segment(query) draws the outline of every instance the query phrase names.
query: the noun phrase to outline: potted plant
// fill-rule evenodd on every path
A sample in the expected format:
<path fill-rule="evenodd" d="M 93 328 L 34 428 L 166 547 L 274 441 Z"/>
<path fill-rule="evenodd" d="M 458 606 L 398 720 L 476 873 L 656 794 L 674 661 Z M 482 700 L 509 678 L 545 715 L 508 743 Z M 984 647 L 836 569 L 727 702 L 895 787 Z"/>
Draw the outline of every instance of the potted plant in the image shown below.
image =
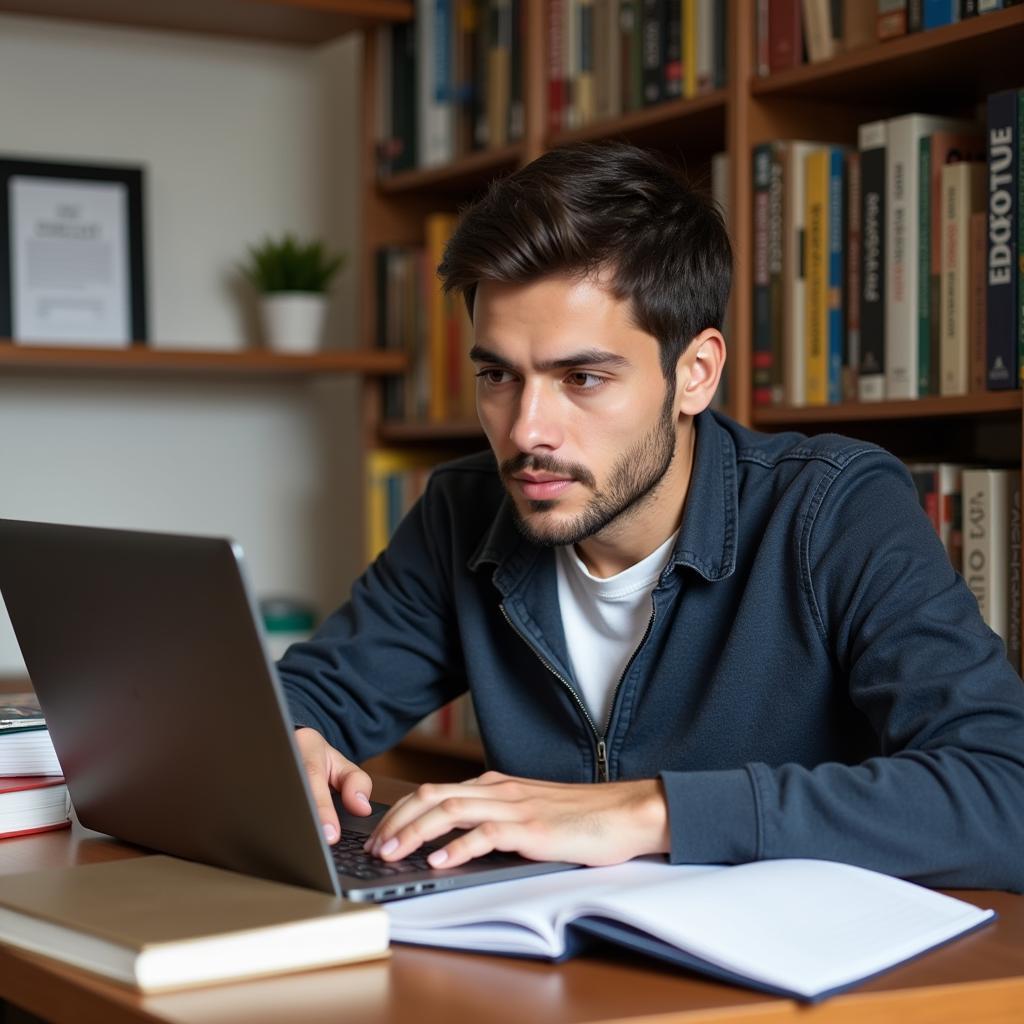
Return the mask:
<path fill-rule="evenodd" d="M 316 350 L 320 344 L 326 314 L 328 289 L 337 272 L 345 265 L 347 253 L 330 254 L 320 240 L 302 241 L 287 233 L 278 240 L 267 237 L 260 244 L 249 247 L 248 260 L 240 266 L 244 276 L 260 294 L 265 334 L 270 347 L 276 351 L 291 353 L 307 353 Z"/>

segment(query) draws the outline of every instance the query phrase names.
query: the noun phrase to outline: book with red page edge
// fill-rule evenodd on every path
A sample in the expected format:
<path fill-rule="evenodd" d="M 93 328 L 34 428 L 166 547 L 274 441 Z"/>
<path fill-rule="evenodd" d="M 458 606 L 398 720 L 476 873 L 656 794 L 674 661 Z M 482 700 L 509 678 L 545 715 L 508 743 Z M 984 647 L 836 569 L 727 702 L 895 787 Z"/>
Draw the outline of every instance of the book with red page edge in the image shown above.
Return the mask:
<path fill-rule="evenodd" d="M 12 776 L 0 778 L 0 838 L 8 838 L 70 827 L 70 800 L 63 776 L 34 776 Z"/>

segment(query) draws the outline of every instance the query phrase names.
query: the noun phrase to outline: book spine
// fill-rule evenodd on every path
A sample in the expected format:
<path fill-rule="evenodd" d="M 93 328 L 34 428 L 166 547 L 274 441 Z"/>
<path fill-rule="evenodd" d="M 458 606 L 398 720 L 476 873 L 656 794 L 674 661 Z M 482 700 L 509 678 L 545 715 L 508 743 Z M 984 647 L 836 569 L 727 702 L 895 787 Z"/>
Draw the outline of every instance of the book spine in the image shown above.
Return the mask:
<path fill-rule="evenodd" d="M 446 300 L 439 281 L 434 276 L 430 284 L 429 313 L 429 378 L 430 382 L 428 415 L 429 419 L 436 422 L 443 421 L 450 416 L 449 400 L 450 374 L 448 315 Z M 426 221 L 426 257 L 428 270 L 436 268 L 442 259 L 444 248 L 454 228 L 454 216 L 446 214 L 431 214 Z"/>
<path fill-rule="evenodd" d="M 988 258 L 987 331 L 987 385 L 990 391 L 1018 387 L 1017 352 L 1017 315 L 1015 257 L 1017 246 L 1017 224 L 1016 211 L 1018 148 L 1016 137 L 1017 121 L 1017 90 L 1007 90 L 989 96 L 987 105 L 988 185 Z"/>
<path fill-rule="evenodd" d="M 576 28 L 579 39 L 579 65 L 576 77 L 577 87 L 577 107 L 578 125 L 582 126 L 592 123 L 596 118 L 595 65 L 595 39 L 594 6 L 593 0 L 578 0 L 578 20 Z"/>
<path fill-rule="evenodd" d="M 938 238 L 933 243 L 931 210 L 932 200 L 932 152 L 931 137 L 923 134 L 918 142 L 918 199 L 916 212 L 918 233 L 918 243 L 916 257 L 918 264 L 917 326 L 918 366 L 917 395 L 921 397 L 927 396 L 931 390 L 932 359 L 931 330 L 932 299 L 931 294 L 931 255 L 933 244 L 938 246 Z"/>
<path fill-rule="evenodd" d="M 768 192 L 767 231 L 767 256 L 768 262 L 771 365 L 771 399 L 773 405 L 780 405 L 784 399 L 784 344 L 783 301 L 784 279 L 783 254 L 784 224 L 783 205 L 784 192 L 783 167 L 780 144 L 774 143 L 771 148 L 770 182 Z"/>
<path fill-rule="evenodd" d="M 901 36 L 907 33 L 907 0 L 877 0 L 877 38 L 881 40 Z"/>
<path fill-rule="evenodd" d="M 801 11 L 801 0 L 770 0 L 769 17 L 769 53 L 770 69 L 772 73 L 799 66 L 802 62 L 803 45 Z"/>
<path fill-rule="evenodd" d="M 757 406 L 767 406 L 772 404 L 771 384 L 772 380 L 771 295 L 768 250 L 769 193 L 771 181 L 772 143 L 762 143 L 755 148 L 753 165 L 754 185 L 754 217 L 753 350 L 752 354 L 753 386 L 752 401 Z"/>
<path fill-rule="evenodd" d="M 1017 231 L 1015 252 L 1016 256 L 1016 266 L 1011 269 L 1017 290 L 1017 341 L 1018 387 L 1024 382 L 1024 252 L 1021 247 L 1021 241 L 1024 237 L 1024 156 L 1021 151 L 1024 138 L 1024 89 L 1020 89 L 1017 95 L 1016 173 Z"/>
<path fill-rule="evenodd" d="M 682 0 L 682 40 L 681 44 L 682 62 L 683 95 L 689 98 L 696 96 L 698 91 L 698 6 L 699 0 Z"/>
<path fill-rule="evenodd" d="M 828 251 L 827 228 L 829 193 L 829 152 L 827 148 L 811 153 L 806 160 L 805 252 L 806 284 L 805 302 L 806 358 L 805 374 L 806 384 L 805 400 L 808 405 L 824 405 L 828 403 Z"/>
<path fill-rule="evenodd" d="M 756 72 L 761 78 L 770 75 L 770 0 L 756 0 L 756 20 L 755 39 L 756 55 Z"/>
<path fill-rule="evenodd" d="M 639 105 L 633 87 L 634 80 L 635 40 L 638 33 L 637 0 L 621 0 L 619 9 L 620 57 L 620 97 L 621 109 L 625 112 L 635 109 Z"/>
<path fill-rule="evenodd" d="M 839 147 L 831 147 L 829 151 L 828 206 L 826 229 L 828 253 L 827 284 L 827 313 L 828 335 L 827 358 L 827 386 L 828 402 L 834 404 L 842 400 L 842 377 L 845 348 L 843 305 L 843 274 L 844 232 L 843 217 L 845 184 L 844 175 L 845 163 L 843 150 Z"/>
<path fill-rule="evenodd" d="M 1010 473 L 1008 504 L 1008 563 L 1007 656 L 1015 671 L 1020 674 L 1022 669 L 1021 648 L 1021 601 L 1022 597 L 1021 590 L 1021 474 L 1017 470 Z"/>
<path fill-rule="evenodd" d="M 963 545 L 961 504 L 962 496 L 962 467 L 954 464 L 943 463 L 938 466 L 937 480 L 938 484 L 940 527 L 940 536 L 953 567 L 958 573 L 962 572 L 963 561 L 962 557 Z"/>
<path fill-rule="evenodd" d="M 526 32 L 524 23 L 526 7 L 525 0 L 511 0 L 509 15 L 509 104 L 508 137 L 511 142 L 520 141 L 525 135 L 525 104 L 523 74 L 523 49 Z"/>
<path fill-rule="evenodd" d="M 643 0 L 642 37 L 643 101 L 646 106 L 657 104 L 662 100 L 662 75 L 661 71 L 664 50 L 665 28 L 666 0 Z"/>
<path fill-rule="evenodd" d="M 548 130 L 551 135 L 557 134 L 562 128 L 562 115 L 564 84 L 562 62 L 563 0 L 548 0 L 547 8 L 548 16 L 547 50 L 548 62 Z"/>
<path fill-rule="evenodd" d="M 861 337 L 858 383 L 858 395 L 861 401 L 879 401 L 885 398 L 886 306 L 886 187 L 887 125 L 883 120 L 861 125 L 859 132 L 859 146 L 861 165 L 861 221 L 862 229 L 860 313 Z"/>
<path fill-rule="evenodd" d="M 783 251 L 784 277 L 783 334 L 785 345 L 784 385 L 786 403 L 792 407 L 800 407 L 806 403 L 805 305 L 806 281 L 804 216 L 805 212 L 805 177 L 806 157 L 815 147 L 809 144 L 797 142 L 782 142 L 780 146 L 781 160 L 783 164 L 784 216 L 784 238 Z"/>
<path fill-rule="evenodd" d="M 971 393 L 979 393 L 986 390 L 986 351 L 987 335 L 986 312 L 987 290 L 987 213 L 983 211 L 972 215 L 970 223 L 970 251 L 969 264 L 970 286 L 969 336 L 970 368 L 969 385 Z"/>
<path fill-rule="evenodd" d="M 684 82 L 683 57 L 683 12 L 681 0 L 666 0 L 663 28 L 664 36 L 664 53 L 662 68 L 661 94 L 664 99 L 674 99 L 683 96 Z"/>
<path fill-rule="evenodd" d="M 845 222 L 846 226 L 844 304 L 846 348 L 844 366 L 843 401 L 856 401 L 858 397 L 858 382 L 861 338 L 860 327 L 860 299 L 861 289 L 860 276 L 862 265 L 862 228 L 861 224 L 862 194 L 860 153 L 856 150 L 849 150 L 846 155 L 846 191 Z"/>
<path fill-rule="evenodd" d="M 727 52 L 728 25 L 727 27 L 729 5 L 711 0 L 714 20 L 714 88 L 725 88 L 727 84 L 728 65 Z"/>
<path fill-rule="evenodd" d="M 713 0 L 700 0 L 696 11 L 697 27 L 697 36 L 695 62 L 695 94 L 700 95 L 712 91 L 715 86 L 715 17 Z"/>
<path fill-rule="evenodd" d="M 897 118 L 890 122 L 886 189 L 887 199 L 886 209 L 887 219 L 886 394 L 889 399 L 917 398 L 917 349 L 916 274 L 917 265 L 916 172 L 918 153 L 912 117 Z"/>
<path fill-rule="evenodd" d="M 958 9 L 955 13 L 950 0 L 924 0 L 923 11 L 923 27 L 927 30 L 941 27 L 952 23 L 958 19 Z"/>
<path fill-rule="evenodd" d="M 987 625 L 1005 641 L 1008 633 L 1008 561 L 1006 554 L 1008 532 L 1009 470 L 971 469 L 963 473 L 964 529 L 964 576 L 969 587 L 976 598 L 983 618 Z"/>
<path fill-rule="evenodd" d="M 907 32 L 910 33 L 920 32 L 923 28 L 923 0 L 907 0 Z"/>

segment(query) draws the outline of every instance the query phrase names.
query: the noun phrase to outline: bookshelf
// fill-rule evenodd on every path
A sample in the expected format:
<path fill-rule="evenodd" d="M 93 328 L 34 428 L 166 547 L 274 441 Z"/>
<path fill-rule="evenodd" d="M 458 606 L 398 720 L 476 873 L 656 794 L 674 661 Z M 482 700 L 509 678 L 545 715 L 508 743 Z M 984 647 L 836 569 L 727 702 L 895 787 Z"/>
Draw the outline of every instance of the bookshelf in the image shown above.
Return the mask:
<path fill-rule="evenodd" d="M 712 154 L 723 149 L 729 156 L 728 208 L 735 258 L 729 345 L 729 389 L 726 413 L 760 430 L 839 431 L 880 443 L 906 459 L 984 457 L 1021 465 L 1021 390 L 907 400 L 793 408 L 753 406 L 751 384 L 753 309 L 753 184 L 750 169 L 754 146 L 774 139 L 812 139 L 855 146 L 860 123 L 917 111 L 973 117 L 989 93 L 1024 84 L 1018 56 L 1024 49 L 1024 7 L 1014 7 L 939 28 L 883 41 L 762 78 L 756 74 L 757 0 L 728 0 L 727 87 L 689 99 L 678 99 L 572 130 L 550 133 L 547 129 L 546 5 L 543 0 L 523 0 L 526 21 L 523 89 L 526 121 L 523 141 L 511 150 L 485 151 L 424 172 L 409 172 L 378 182 L 374 162 L 377 60 L 373 33 L 364 34 L 364 124 L 363 286 L 365 295 L 374 295 L 373 254 L 379 246 L 423 244 L 423 218 L 435 210 L 453 212 L 479 194 L 490 174 L 503 174 L 559 144 L 609 138 L 623 139 L 670 154 L 700 181 Z M 364 383 L 364 449 L 449 445 L 454 453 L 485 445 L 479 426 L 462 418 L 440 423 L 403 423 L 383 418 L 379 390 L 372 381 Z M 416 767 L 425 753 L 441 757 L 453 772 L 480 750 L 471 742 L 413 736 L 404 739 L 387 766 Z M 366 345 L 374 345 L 377 335 L 375 303 L 364 306 L 362 330 Z"/>

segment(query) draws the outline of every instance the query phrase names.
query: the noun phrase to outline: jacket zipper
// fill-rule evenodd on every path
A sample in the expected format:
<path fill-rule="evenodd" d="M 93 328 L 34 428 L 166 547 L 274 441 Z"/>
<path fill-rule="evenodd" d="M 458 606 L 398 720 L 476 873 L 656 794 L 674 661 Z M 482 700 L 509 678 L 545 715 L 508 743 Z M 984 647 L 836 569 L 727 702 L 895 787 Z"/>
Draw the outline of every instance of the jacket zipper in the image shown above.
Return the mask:
<path fill-rule="evenodd" d="M 595 739 L 598 782 L 610 782 L 607 755 L 607 734 L 618 693 L 627 674 L 637 655 L 646 642 L 653 628 L 656 611 L 652 600 L 652 612 L 645 633 L 630 658 L 613 692 L 609 713 L 603 733 L 599 732 L 587 707 L 570 682 L 541 654 L 512 621 L 503 603 L 499 604 L 499 608 L 507 623 L 554 677 L 564 686 L 581 712 Z"/>

